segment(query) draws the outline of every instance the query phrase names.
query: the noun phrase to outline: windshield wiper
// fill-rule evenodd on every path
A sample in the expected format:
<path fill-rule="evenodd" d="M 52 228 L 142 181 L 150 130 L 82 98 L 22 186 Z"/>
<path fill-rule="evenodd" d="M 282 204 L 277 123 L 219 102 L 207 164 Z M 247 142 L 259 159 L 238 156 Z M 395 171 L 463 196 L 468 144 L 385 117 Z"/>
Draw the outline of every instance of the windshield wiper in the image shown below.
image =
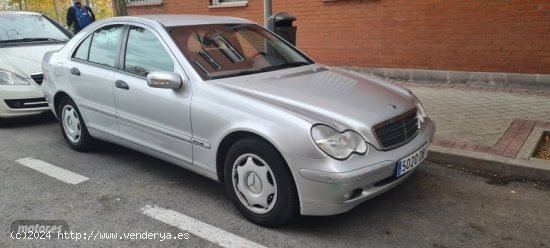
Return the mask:
<path fill-rule="evenodd" d="M 290 62 L 284 63 L 277 65 L 261 68 L 264 70 L 262 71 L 271 71 L 286 68 L 298 67 L 300 66 L 309 65 L 312 63 L 301 61 L 297 61 L 299 62 Z"/>
<path fill-rule="evenodd" d="M 65 42 L 69 40 L 62 40 L 51 38 L 23 38 L 21 39 L 2 40 L 0 40 L 0 43 L 9 43 L 28 42 L 40 42 L 44 41 L 55 42 Z"/>
<path fill-rule="evenodd" d="M 238 76 L 254 74 L 264 72 L 266 71 L 265 68 L 258 68 L 260 69 L 241 70 L 243 71 L 234 72 L 216 73 L 209 73 L 207 76 L 211 79 L 218 79 L 222 78 Z"/>
<path fill-rule="evenodd" d="M 273 66 L 266 67 L 254 69 L 244 70 L 236 72 L 226 72 L 222 74 L 219 73 L 211 74 L 206 75 L 211 79 L 216 79 L 230 77 L 238 76 L 247 75 L 265 72 L 272 71 L 285 68 L 297 67 L 306 65 L 310 65 L 312 63 L 300 61 L 302 62 L 290 62 L 277 65 Z"/>
<path fill-rule="evenodd" d="M 241 76 L 259 73 L 264 72 L 273 71 L 285 68 L 297 67 L 307 65 L 311 65 L 311 63 L 303 61 L 299 61 L 301 62 L 291 62 L 285 63 L 278 65 L 271 66 L 246 70 L 237 70 L 214 73 L 210 73 L 206 76 L 211 79 L 217 79 L 229 77 Z"/>

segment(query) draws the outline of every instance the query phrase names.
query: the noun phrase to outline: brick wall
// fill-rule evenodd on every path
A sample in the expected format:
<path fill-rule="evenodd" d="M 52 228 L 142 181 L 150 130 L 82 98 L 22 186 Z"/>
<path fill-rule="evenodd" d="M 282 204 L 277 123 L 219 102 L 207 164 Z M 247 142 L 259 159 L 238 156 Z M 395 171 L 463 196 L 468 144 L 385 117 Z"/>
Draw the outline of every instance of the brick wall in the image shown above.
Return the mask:
<path fill-rule="evenodd" d="M 468 71 L 535 73 L 550 74 L 550 0 L 353 0 L 325 1 L 321 0 L 273 0 L 273 13 L 285 11 L 299 18 L 295 23 L 298 27 L 297 46 L 316 60 L 325 64 L 370 67 L 405 68 Z M 181 13 L 238 16 L 263 24 L 263 0 L 250 0 L 247 7 L 219 8 L 208 8 L 208 0 L 164 0 L 161 6 L 128 7 L 129 14 L 133 15 L 151 13 Z"/>

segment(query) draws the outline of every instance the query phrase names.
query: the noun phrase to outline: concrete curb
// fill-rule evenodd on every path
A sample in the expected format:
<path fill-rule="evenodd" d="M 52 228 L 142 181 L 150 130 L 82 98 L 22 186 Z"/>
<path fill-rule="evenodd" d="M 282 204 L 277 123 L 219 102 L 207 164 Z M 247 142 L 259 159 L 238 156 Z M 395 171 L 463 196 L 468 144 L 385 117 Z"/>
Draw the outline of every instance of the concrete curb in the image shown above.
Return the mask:
<path fill-rule="evenodd" d="M 479 86 L 499 88 L 526 89 L 550 90 L 550 74 L 526 74 L 512 73 L 490 72 L 447 71 L 441 70 L 402 69 L 396 68 L 369 68 L 349 66 L 343 66 L 342 69 L 350 70 L 373 75 L 381 77 L 414 82 L 424 82 L 446 84 L 458 84 L 474 86 Z"/>
<path fill-rule="evenodd" d="M 430 151 L 427 159 L 435 163 L 446 165 L 452 165 L 469 169 L 482 171 L 496 174 L 501 176 L 525 178 L 550 182 L 550 161 L 513 159 L 487 154 L 454 149 L 435 146 L 431 146 L 429 150 Z"/>

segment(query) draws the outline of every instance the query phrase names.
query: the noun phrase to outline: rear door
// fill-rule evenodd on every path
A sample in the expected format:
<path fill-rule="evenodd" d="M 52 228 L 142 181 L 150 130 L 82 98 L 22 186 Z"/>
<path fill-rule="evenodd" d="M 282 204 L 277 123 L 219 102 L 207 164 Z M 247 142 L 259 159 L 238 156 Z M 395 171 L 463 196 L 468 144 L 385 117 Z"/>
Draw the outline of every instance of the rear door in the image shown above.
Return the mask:
<path fill-rule="evenodd" d="M 190 115 L 191 91 L 189 84 L 184 84 L 180 90 L 152 88 L 147 85 L 146 77 L 150 72 L 159 71 L 177 72 L 182 78 L 187 78 L 174 56 L 160 35 L 151 28 L 144 26 L 129 26 L 124 38 L 121 58 L 120 69 L 115 78 L 116 85 L 114 91 L 114 95 L 116 100 L 117 114 L 121 138 L 134 144 L 145 147 L 167 156 L 192 164 L 191 126 Z"/>
<path fill-rule="evenodd" d="M 71 96 L 76 103 L 86 122 L 87 127 L 91 133 L 100 132 L 115 136 L 118 136 L 118 127 L 116 119 L 116 114 L 115 101 L 113 93 L 114 87 L 114 78 L 119 58 L 118 53 L 121 43 L 123 31 L 125 26 L 116 24 L 103 27 L 95 31 L 80 43 L 76 50 L 73 52 L 71 60 L 66 65 L 73 92 L 71 92 Z"/>

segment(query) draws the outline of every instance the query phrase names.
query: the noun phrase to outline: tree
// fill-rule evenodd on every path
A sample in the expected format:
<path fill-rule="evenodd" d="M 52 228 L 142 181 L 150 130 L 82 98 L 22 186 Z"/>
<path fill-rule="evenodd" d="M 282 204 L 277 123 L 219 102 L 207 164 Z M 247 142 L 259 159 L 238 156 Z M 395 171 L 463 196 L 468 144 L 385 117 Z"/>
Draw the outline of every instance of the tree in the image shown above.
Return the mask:
<path fill-rule="evenodd" d="M 26 7 L 24 3 L 24 0 L 8 0 L 8 4 L 10 5 L 14 5 L 18 6 L 19 10 L 25 10 L 22 8 Z"/>
<path fill-rule="evenodd" d="M 0 0 L 0 10 L 4 10 L 8 9 L 9 5 L 7 1 L 5 0 Z"/>
<path fill-rule="evenodd" d="M 97 19 L 107 18 L 108 17 L 112 17 L 114 13 L 113 12 L 113 8 L 112 3 L 113 5 L 113 0 L 90 0 L 90 5 L 92 8 L 95 14 Z"/>
<path fill-rule="evenodd" d="M 52 3 L 54 11 L 56 18 L 56 19 L 59 23 L 63 23 L 61 18 L 61 14 L 60 16 L 58 7 L 57 3 L 57 0 L 52 0 Z"/>
<path fill-rule="evenodd" d="M 126 0 L 114 0 L 115 7 L 118 14 L 118 16 L 127 16 L 127 11 Z"/>
<path fill-rule="evenodd" d="M 7 0 L 8 5 L 17 6 L 19 10 L 24 10 L 38 12 L 47 15 L 61 24 L 65 23 L 66 14 L 67 8 L 69 8 L 71 4 L 71 0 Z M 114 16 L 113 15 L 112 8 L 112 0 L 89 0 L 90 4 L 96 16 L 96 19 L 100 19 Z"/>

